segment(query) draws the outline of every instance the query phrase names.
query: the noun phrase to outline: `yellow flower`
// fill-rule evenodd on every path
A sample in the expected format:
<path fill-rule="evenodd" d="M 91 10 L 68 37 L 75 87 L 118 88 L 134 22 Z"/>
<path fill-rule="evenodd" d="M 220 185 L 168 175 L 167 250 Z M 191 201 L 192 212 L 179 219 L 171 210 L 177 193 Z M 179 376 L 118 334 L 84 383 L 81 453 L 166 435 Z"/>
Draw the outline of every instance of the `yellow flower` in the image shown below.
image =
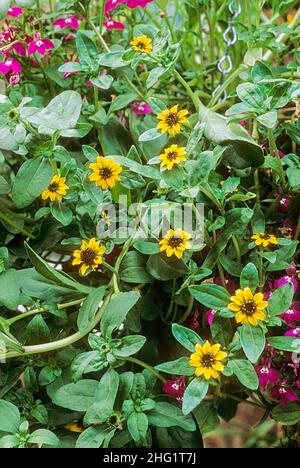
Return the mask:
<path fill-rule="evenodd" d="M 167 170 L 172 170 L 173 167 L 181 162 L 186 160 L 185 153 L 186 155 L 185 148 L 186 147 L 178 147 L 178 145 L 173 145 L 165 149 L 164 153 L 160 155 L 161 163 L 161 167 L 167 166 Z"/>
<path fill-rule="evenodd" d="M 266 315 L 264 312 L 268 305 L 268 302 L 264 300 L 264 297 L 262 293 L 253 294 L 249 288 L 245 288 L 244 290 L 237 290 L 234 297 L 230 297 L 232 302 L 227 306 L 229 310 L 235 313 L 235 318 L 237 323 L 245 324 L 249 324 L 256 327 L 259 325 L 258 321 L 263 321 L 266 319 Z"/>
<path fill-rule="evenodd" d="M 101 219 L 104 224 L 109 227 L 111 224 L 111 222 L 108 212 L 104 210 L 104 211 L 101 212 Z"/>
<path fill-rule="evenodd" d="M 152 39 L 145 35 L 141 35 L 143 36 L 135 37 L 130 43 L 131 45 L 134 50 L 138 52 L 143 53 L 149 54 L 152 52 L 153 48 L 152 43 Z"/>
<path fill-rule="evenodd" d="M 195 353 L 191 355 L 189 362 L 190 366 L 195 367 L 195 375 L 198 377 L 203 375 L 206 380 L 210 380 L 212 378 L 219 379 L 220 373 L 224 371 L 224 366 L 221 361 L 227 358 L 227 353 L 221 350 L 221 345 L 219 344 L 211 345 L 207 340 L 204 345 L 196 344 L 195 347 Z"/>
<path fill-rule="evenodd" d="M 167 256 L 170 257 L 174 255 L 178 258 L 182 258 L 184 251 L 190 248 L 190 243 L 188 242 L 191 238 L 191 235 L 180 229 L 172 230 L 171 228 L 168 232 L 160 242 L 160 251 L 166 251 Z"/>
<path fill-rule="evenodd" d="M 173 137 L 175 133 L 179 133 L 181 128 L 180 125 L 183 124 L 188 123 L 188 119 L 185 117 L 189 114 L 187 110 L 182 110 L 178 111 L 178 105 L 176 105 L 171 108 L 166 110 L 159 114 L 158 114 L 157 118 L 162 121 L 158 122 L 157 128 L 161 130 L 162 134 L 168 132 Z"/>
<path fill-rule="evenodd" d="M 259 233 L 257 234 L 252 236 L 251 239 L 254 240 L 256 245 L 266 247 L 270 245 L 268 244 L 272 244 L 277 245 L 278 243 L 278 242 L 277 238 L 273 235 L 271 235 L 263 233 Z"/>
<path fill-rule="evenodd" d="M 98 241 L 93 237 L 88 243 L 83 240 L 81 246 L 81 250 L 77 250 L 73 253 L 74 259 L 72 265 L 81 265 L 80 274 L 84 275 L 88 269 L 96 270 L 101 264 L 103 260 L 102 256 L 105 252 L 105 247 L 100 245 L 100 241 Z"/>
<path fill-rule="evenodd" d="M 65 429 L 69 430 L 71 432 L 78 433 L 82 433 L 84 431 L 84 427 L 77 421 L 75 421 L 68 423 L 65 427 Z"/>
<path fill-rule="evenodd" d="M 66 178 L 55 175 L 52 179 L 47 189 L 44 190 L 42 194 L 42 198 L 43 200 L 47 200 L 49 198 L 51 202 L 57 201 L 61 201 L 66 194 L 69 187 L 65 184 L 66 180 Z"/>
<path fill-rule="evenodd" d="M 92 169 L 93 173 L 89 176 L 89 180 L 95 182 L 96 185 L 101 187 L 104 190 L 115 187 L 116 183 L 120 180 L 120 173 L 122 172 L 122 168 L 120 164 L 116 163 L 112 158 L 105 159 L 104 157 L 98 157 L 96 162 L 89 165 L 90 169 Z"/>

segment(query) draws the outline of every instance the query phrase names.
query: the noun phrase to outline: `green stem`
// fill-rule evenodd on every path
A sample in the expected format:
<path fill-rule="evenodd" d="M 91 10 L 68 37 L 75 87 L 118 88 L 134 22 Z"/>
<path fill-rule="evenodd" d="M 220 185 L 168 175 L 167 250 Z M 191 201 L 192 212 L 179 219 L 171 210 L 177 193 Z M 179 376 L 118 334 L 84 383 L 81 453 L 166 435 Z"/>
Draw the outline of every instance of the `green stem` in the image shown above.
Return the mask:
<path fill-rule="evenodd" d="M 178 323 L 181 324 L 185 323 L 185 322 L 188 318 L 193 310 L 194 304 L 194 300 L 193 296 L 190 296 L 189 303 L 186 311 Z"/>
<path fill-rule="evenodd" d="M 167 313 L 165 319 L 166 317 L 166 321 L 168 320 L 171 315 L 172 311 L 173 311 L 174 303 L 174 297 L 176 289 L 176 283 L 177 285 L 176 279 L 173 279 L 172 286 L 171 299 Z"/>
<path fill-rule="evenodd" d="M 177 70 L 173 70 L 175 71 L 173 73 L 176 78 L 182 85 L 185 89 L 187 93 L 194 105 L 198 113 L 202 107 L 203 109 L 204 107 L 204 106 L 197 95 L 194 93 L 189 85 L 185 80 L 179 73 Z"/>
<path fill-rule="evenodd" d="M 36 309 L 30 310 L 15 317 L 6 320 L 7 325 L 10 326 L 16 322 L 20 320 L 28 317 L 34 315 L 42 313 L 47 312 L 49 311 L 49 307 L 44 307 Z M 85 298 L 83 298 L 62 304 L 58 304 L 57 307 L 58 310 L 62 310 L 76 305 L 81 304 L 84 299 Z"/>
<path fill-rule="evenodd" d="M 295 30 L 298 25 L 300 21 L 300 8 L 299 8 L 293 20 L 289 25 L 290 30 Z M 276 43 L 280 44 L 281 43 L 285 43 L 290 37 L 290 35 L 285 33 L 281 33 L 276 39 Z M 265 54 L 263 58 L 264 61 L 269 61 L 272 59 L 275 52 L 268 50 Z"/>
<path fill-rule="evenodd" d="M 247 0 L 247 8 L 248 24 L 248 30 L 251 34 L 252 30 L 252 17 L 251 12 L 252 14 L 251 7 L 251 0 Z"/>
<path fill-rule="evenodd" d="M 227 288 L 226 281 L 225 277 L 224 270 L 220 262 L 218 260 L 217 265 L 220 276 L 222 284 L 224 288 Z"/>
<path fill-rule="evenodd" d="M 286 187 L 286 184 L 285 175 L 278 149 L 277 148 L 276 141 L 274 137 L 273 131 L 270 128 L 268 131 L 269 144 L 270 148 L 270 152 L 272 156 L 275 155 L 277 161 L 278 167 L 280 173 L 280 177 L 283 191 L 285 191 Z"/>
<path fill-rule="evenodd" d="M 241 254 L 239 244 L 237 239 L 233 234 L 232 239 L 232 240 L 236 253 L 238 262 L 241 262 Z"/>
<path fill-rule="evenodd" d="M 163 383 L 167 382 L 166 381 L 162 375 L 153 367 L 140 360 L 136 358 L 131 357 L 127 357 L 129 358 L 126 358 L 126 361 L 133 363 L 148 370 L 149 371 L 154 375 Z"/>
<path fill-rule="evenodd" d="M 1 211 L 0 213 L 0 219 L 1 219 L 6 223 L 19 232 L 33 240 L 37 238 L 26 230 L 21 227 L 8 217 L 4 214 Z"/>

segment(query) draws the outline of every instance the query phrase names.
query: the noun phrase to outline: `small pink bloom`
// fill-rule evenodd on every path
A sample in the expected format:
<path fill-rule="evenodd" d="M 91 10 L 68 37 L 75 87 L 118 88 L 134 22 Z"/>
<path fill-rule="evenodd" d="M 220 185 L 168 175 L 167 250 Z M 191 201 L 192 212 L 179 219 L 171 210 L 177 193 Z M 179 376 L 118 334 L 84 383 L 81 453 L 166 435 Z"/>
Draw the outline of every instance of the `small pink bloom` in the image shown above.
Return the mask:
<path fill-rule="evenodd" d="M 78 29 L 79 25 L 79 20 L 76 16 L 72 15 L 71 15 L 66 18 L 62 18 L 57 20 L 52 23 L 53 26 L 58 26 L 62 29 L 64 29 L 68 27 L 70 27 L 74 29 Z"/>
<path fill-rule="evenodd" d="M 118 7 L 119 4 L 124 3 L 125 3 L 126 0 L 107 0 L 105 6 L 105 13 L 107 13 L 114 9 Z"/>
<path fill-rule="evenodd" d="M 294 401 L 298 401 L 298 397 L 294 390 L 291 389 L 286 386 L 286 380 L 279 385 L 276 385 L 271 391 L 271 395 L 274 399 L 279 400 L 281 405 L 283 406 L 287 406 L 290 402 Z"/>
<path fill-rule="evenodd" d="M 296 224 L 291 221 L 292 220 L 286 219 L 283 222 L 283 227 L 290 231 L 290 234 L 293 239 L 296 233 L 297 228 Z"/>
<path fill-rule="evenodd" d="M 274 289 L 277 289 L 284 285 L 288 284 L 292 284 L 294 287 L 294 292 L 296 293 L 298 289 L 298 283 L 294 275 L 290 275 L 288 274 L 280 278 L 274 282 Z"/>
<path fill-rule="evenodd" d="M 287 324 L 288 326 L 292 328 L 296 326 L 297 322 L 300 322 L 300 303 L 294 301 L 291 305 L 291 306 L 285 313 L 280 316 Z"/>
<path fill-rule="evenodd" d="M 8 88 L 10 88 L 16 85 L 20 82 L 20 75 L 18 73 L 14 73 L 10 75 L 9 79 L 9 83 L 7 87 Z"/>
<path fill-rule="evenodd" d="M 256 368 L 256 372 L 259 378 L 259 382 L 261 387 L 264 389 L 267 387 L 268 383 L 273 383 L 273 384 L 277 383 L 279 376 L 276 370 L 266 366 L 259 366 L 257 367 Z"/>
<path fill-rule="evenodd" d="M 233 294 L 236 290 L 237 288 L 235 283 L 232 279 L 231 277 L 227 277 L 226 279 L 225 277 L 226 288 L 229 292 Z M 214 281 L 214 283 L 220 286 L 223 286 L 223 283 L 221 277 L 216 277 Z"/>
<path fill-rule="evenodd" d="M 30 40 L 28 50 L 28 54 L 31 55 L 38 53 L 43 56 L 44 56 L 47 51 L 55 48 L 54 44 L 48 39 L 42 39 L 39 33 L 35 33 L 34 38 Z"/>
<path fill-rule="evenodd" d="M 210 326 L 211 326 L 214 320 L 216 313 L 217 315 L 217 310 L 213 309 L 210 309 L 207 313 L 206 318 L 209 325 Z"/>
<path fill-rule="evenodd" d="M 23 13 L 23 9 L 19 7 L 10 7 L 7 14 L 9 16 L 16 18 L 22 15 Z"/>
<path fill-rule="evenodd" d="M 129 106 L 131 107 L 131 108 L 136 115 L 141 115 L 152 114 L 153 112 L 152 108 L 146 103 L 141 102 L 143 101 L 137 100 Z"/>
<path fill-rule="evenodd" d="M 4 76 L 8 74 L 9 72 L 13 72 L 18 74 L 21 73 L 22 69 L 22 68 L 18 61 L 8 57 L 5 61 L 1 62 L 0 63 L 0 73 L 4 75 Z"/>
<path fill-rule="evenodd" d="M 298 328 L 295 328 L 286 332 L 285 331 L 285 336 L 289 337 L 300 338 L 300 327 L 296 327 Z"/>
<path fill-rule="evenodd" d="M 22 43 L 18 42 L 14 44 L 13 44 L 9 50 L 7 51 L 13 51 L 18 55 L 22 56 L 26 56 L 26 49 Z"/>
<path fill-rule="evenodd" d="M 165 382 L 163 387 L 163 391 L 170 396 L 174 398 L 178 401 L 182 401 L 186 387 L 186 378 L 185 376 L 181 376 L 175 380 L 170 380 Z"/>
<path fill-rule="evenodd" d="M 148 5 L 147 4 L 152 2 L 154 0 L 127 0 L 127 6 L 130 8 L 135 8 L 140 7 L 144 8 Z"/>
<path fill-rule="evenodd" d="M 283 196 L 280 200 L 278 207 L 279 211 L 284 213 L 288 212 L 289 206 L 292 200 L 291 197 L 287 196 Z M 277 193 L 274 194 L 276 195 L 274 195 L 276 199 L 281 195 Z"/>
<path fill-rule="evenodd" d="M 125 25 L 123 23 L 116 21 L 111 17 L 109 17 L 105 23 L 104 21 L 104 26 L 109 30 L 123 30 L 125 29 Z"/>

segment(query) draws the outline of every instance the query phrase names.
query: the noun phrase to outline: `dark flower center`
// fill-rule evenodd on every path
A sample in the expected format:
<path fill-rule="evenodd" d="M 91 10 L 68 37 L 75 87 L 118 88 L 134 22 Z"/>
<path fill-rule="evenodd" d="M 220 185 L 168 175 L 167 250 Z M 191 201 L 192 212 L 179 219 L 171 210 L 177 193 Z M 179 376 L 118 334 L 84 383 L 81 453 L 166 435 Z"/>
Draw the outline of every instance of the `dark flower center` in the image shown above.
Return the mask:
<path fill-rule="evenodd" d="M 201 359 L 201 363 L 203 367 L 208 367 L 206 368 L 212 367 L 215 362 L 215 359 L 213 355 L 211 354 L 204 354 Z"/>
<path fill-rule="evenodd" d="M 146 44 L 143 42 L 141 41 L 137 43 L 137 47 L 142 50 L 144 50 L 146 48 Z"/>
<path fill-rule="evenodd" d="M 171 152 L 167 154 L 167 159 L 170 161 L 176 160 L 178 156 L 178 153 L 175 151 Z"/>
<path fill-rule="evenodd" d="M 253 316 L 257 311 L 257 307 L 255 303 L 251 300 L 246 302 L 241 306 L 241 310 L 245 315 L 249 316 Z"/>
<path fill-rule="evenodd" d="M 81 259 L 84 264 L 89 265 L 93 265 L 95 259 L 97 255 L 96 253 L 93 249 L 89 248 L 86 249 L 81 251 Z"/>
<path fill-rule="evenodd" d="M 109 168 L 104 168 L 100 169 L 99 173 L 102 178 L 106 180 L 107 179 L 111 177 L 112 177 L 112 170 Z"/>
<path fill-rule="evenodd" d="M 174 248 L 178 248 L 182 243 L 182 238 L 180 237 L 171 237 L 169 240 L 169 245 Z"/>
<path fill-rule="evenodd" d="M 260 237 L 264 240 L 269 240 L 270 239 L 270 235 L 266 234 L 265 234 Z"/>
<path fill-rule="evenodd" d="M 56 193 L 59 187 L 59 184 L 55 182 L 53 183 L 51 183 L 48 188 L 49 191 L 55 193 Z"/>
<path fill-rule="evenodd" d="M 171 127 L 177 125 L 179 121 L 177 113 L 169 113 L 167 117 L 166 118 L 166 123 Z"/>

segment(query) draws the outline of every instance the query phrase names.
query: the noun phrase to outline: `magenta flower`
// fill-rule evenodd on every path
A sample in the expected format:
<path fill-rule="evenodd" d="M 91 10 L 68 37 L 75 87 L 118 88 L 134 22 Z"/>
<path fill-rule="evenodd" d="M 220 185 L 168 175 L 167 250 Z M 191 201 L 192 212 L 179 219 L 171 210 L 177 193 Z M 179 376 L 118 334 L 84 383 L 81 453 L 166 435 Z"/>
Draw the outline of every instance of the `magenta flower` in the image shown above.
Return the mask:
<path fill-rule="evenodd" d="M 21 73 L 22 69 L 22 68 L 18 61 L 8 57 L 5 61 L 1 62 L 0 63 L 0 73 L 4 75 L 4 76 L 8 74 L 9 72 L 13 72 L 18 74 Z"/>
<path fill-rule="evenodd" d="M 300 303 L 294 301 L 291 305 L 290 309 L 289 309 L 280 316 L 287 324 L 291 328 L 295 327 L 297 322 L 300 322 Z"/>
<path fill-rule="evenodd" d="M 178 401 L 182 401 L 186 388 L 186 378 L 185 376 L 181 376 L 175 380 L 170 380 L 165 382 L 163 387 L 163 391 L 170 396 Z"/>
<path fill-rule="evenodd" d="M 143 101 L 137 100 L 129 106 L 131 107 L 131 108 L 136 115 L 141 115 L 152 114 L 153 112 L 152 108 L 146 103 L 141 102 Z"/>
<path fill-rule="evenodd" d="M 298 289 L 298 283 L 294 275 L 290 275 L 288 274 L 274 281 L 274 289 L 277 289 L 284 285 L 288 284 L 292 284 L 294 287 L 294 292 L 296 293 Z"/>
<path fill-rule="evenodd" d="M 278 380 L 279 376 L 279 375 L 276 370 L 266 366 L 260 366 L 256 367 L 256 372 L 259 378 L 259 382 L 260 386 L 264 389 L 267 387 L 268 383 L 271 383 L 276 384 Z"/>
<path fill-rule="evenodd" d="M 140 7 L 144 8 L 148 5 L 147 4 L 152 2 L 154 0 L 127 0 L 127 6 L 130 8 L 135 8 Z"/>
<path fill-rule="evenodd" d="M 291 389 L 286 386 L 286 381 L 283 381 L 280 385 L 276 385 L 271 391 L 271 395 L 274 399 L 279 400 L 281 405 L 283 406 L 287 406 L 290 402 L 297 401 L 298 401 L 298 397 L 294 390 Z"/>
<path fill-rule="evenodd" d="M 62 29 L 64 29 L 68 27 L 70 27 L 74 29 L 78 29 L 79 25 L 79 20 L 76 16 L 72 15 L 71 15 L 66 18 L 62 18 L 57 20 L 52 23 L 53 26 L 58 26 Z"/>
<path fill-rule="evenodd" d="M 106 14 L 112 10 L 116 8 L 117 8 L 118 5 L 122 3 L 125 3 L 126 0 L 108 0 L 105 5 L 105 12 Z"/>
<path fill-rule="evenodd" d="M 295 328 L 286 332 L 285 331 L 285 336 L 289 337 L 300 338 L 300 327 L 296 327 L 298 328 Z"/>
<path fill-rule="evenodd" d="M 22 15 L 24 11 L 23 10 L 22 8 L 18 7 L 10 7 L 7 14 L 8 16 L 16 18 Z"/>
<path fill-rule="evenodd" d="M 26 56 L 26 49 L 22 43 L 18 42 L 14 44 L 13 44 L 9 50 L 8 51 L 8 52 L 13 51 L 18 55 L 22 56 Z"/>
<path fill-rule="evenodd" d="M 20 82 L 20 75 L 18 73 L 14 73 L 10 75 L 9 79 L 9 83 L 7 87 L 8 88 L 10 88 L 16 85 Z"/>
<path fill-rule="evenodd" d="M 107 21 L 102 24 L 109 30 L 123 30 L 125 29 L 125 25 L 123 23 L 116 21 L 111 17 L 108 17 Z"/>
<path fill-rule="evenodd" d="M 200 315 L 198 310 L 196 310 L 192 316 L 185 322 L 185 326 L 193 330 L 197 331 L 200 327 L 200 323 L 199 319 Z"/>
<path fill-rule="evenodd" d="M 289 207 L 292 199 L 288 196 L 283 196 L 280 201 L 278 205 L 278 207 L 279 211 L 284 213 L 288 212 Z M 277 193 L 274 194 L 276 195 L 274 195 L 276 199 L 281 195 Z"/>
<path fill-rule="evenodd" d="M 28 54 L 31 55 L 38 53 L 43 56 L 44 56 L 47 51 L 55 48 L 54 44 L 48 39 L 42 39 L 39 33 L 35 33 L 34 38 L 30 40 L 28 50 Z"/>
<path fill-rule="evenodd" d="M 206 318 L 209 325 L 210 326 L 211 326 L 214 320 L 216 313 L 217 315 L 217 310 L 213 309 L 210 309 L 207 313 Z"/>

